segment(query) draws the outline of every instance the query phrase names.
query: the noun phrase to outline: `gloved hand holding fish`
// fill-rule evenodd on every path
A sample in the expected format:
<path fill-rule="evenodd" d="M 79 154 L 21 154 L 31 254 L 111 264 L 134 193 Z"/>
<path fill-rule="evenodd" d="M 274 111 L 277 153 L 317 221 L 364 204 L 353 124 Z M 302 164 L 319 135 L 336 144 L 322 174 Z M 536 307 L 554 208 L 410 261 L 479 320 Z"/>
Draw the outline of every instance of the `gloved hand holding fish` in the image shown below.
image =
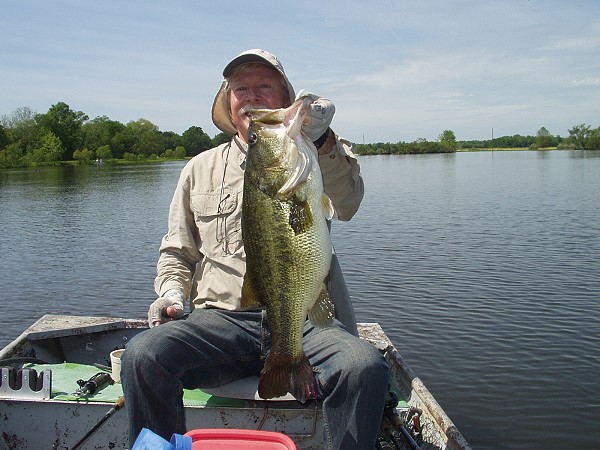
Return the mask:
<path fill-rule="evenodd" d="M 309 110 L 306 117 L 303 122 L 302 130 L 313 142 L 320 138 L 327 130 L 330 126 L 335 112 L 335 105 L 328 99 L 323 98 L 304 89 L 302 89 L 297 95 L 296 100 L 307 98 L 311 99 Z"/>
<path fill-rule="evenodd" d="M 325 288 L 324 280 L 329 270 L 332 256 L 332 246 L 326 219 L 333 217 L 333 205 L 325 194 L 316 150 L 310 139 L 301 130 L 314 100 L 308 96 L 296 100 L 289 108 L 273 110 L 254 110 L 248 133 L 249 145 L 245 172 L 242 214 L 242 230 L 246 256 L 246 271 L 242 291 L 242 306 L 246 308 L 259 304 L 266 308 L 271 334 L 271 347 L 261 374 L 258 392 L 263 399 L 282 396 L 289 392 L 301 403 L 318 396 L 314 374 L 302 348 L 303 329 L 307 314 L 314 325 L 323 326 L 332 322 L 334 314 L 333 305 Z"/>

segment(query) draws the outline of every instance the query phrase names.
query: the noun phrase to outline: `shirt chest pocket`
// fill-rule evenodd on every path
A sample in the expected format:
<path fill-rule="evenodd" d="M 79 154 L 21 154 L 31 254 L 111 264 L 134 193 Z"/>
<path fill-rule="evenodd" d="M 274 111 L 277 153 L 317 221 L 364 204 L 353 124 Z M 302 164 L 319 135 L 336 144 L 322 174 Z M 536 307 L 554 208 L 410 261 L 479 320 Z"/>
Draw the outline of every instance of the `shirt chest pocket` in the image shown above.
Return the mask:
<path fill-rule="evenodd" d="M 239 251 L 242 247 L 241 230 L 241 194 L 230 190 L 219 191 L 217 192 L 205 192 L 192 194 L 190 199 L 195 222 L 198 228 L 201 242 L 201 250 L 204 255 L 210 257 L 215 257 L 231 255 Z"/>

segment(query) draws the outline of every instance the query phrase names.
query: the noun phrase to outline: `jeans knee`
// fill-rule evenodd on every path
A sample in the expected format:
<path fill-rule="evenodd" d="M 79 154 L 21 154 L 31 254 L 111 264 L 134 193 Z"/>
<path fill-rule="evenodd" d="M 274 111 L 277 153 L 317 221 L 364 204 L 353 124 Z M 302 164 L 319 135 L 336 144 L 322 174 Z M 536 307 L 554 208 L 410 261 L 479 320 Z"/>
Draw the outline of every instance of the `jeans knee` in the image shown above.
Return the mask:
<path fill-rule="evenodd" d="M 156 353 L 154 346 L 150 344 L 151 340 L 147 334 L 150 330 L 141 333 L 129 342 L 121 358 L 121 371 L 127 374 L 139 371 L 139 369 L 152 364 L 155 359 Z"/>
<path fill-rule="evenodd" d="M 324 376 L 328 374 L 333 375 L 325 385 L 332 388 L 332 384 L 344 384 L 348 383 L 352 386 L 363 386 L 368 385 L 373 387 L 382 386 L 387 390 L 388 374 L 388 366 L 386 360 L 379 350 L 372 345 L 363 341 L 357 341 L 359 345 L 353 345 L 351 351 L 345 354 L 342 364 L 336 363 L 337 368 L 332 372 L 325 371 Z"/>
<path fill-rule="evenodd" d="M 377 348 L 370 344 L 364 345 L 363 356 L 363 372 L 369 376 L 374 382 L 378 381 L 387 382 L 388 374 L 388 365 L 382 353 Z"/>

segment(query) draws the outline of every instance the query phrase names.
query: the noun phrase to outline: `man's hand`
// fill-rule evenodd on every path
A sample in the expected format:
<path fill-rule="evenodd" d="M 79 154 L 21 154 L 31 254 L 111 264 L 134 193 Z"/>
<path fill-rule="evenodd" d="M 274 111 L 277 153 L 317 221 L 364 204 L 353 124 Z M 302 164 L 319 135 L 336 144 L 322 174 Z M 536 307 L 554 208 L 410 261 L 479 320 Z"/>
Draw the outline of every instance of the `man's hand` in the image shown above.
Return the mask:
<path fill-rule="evenodd" d="M 298 93 L 296 98 L 309 97 L 312 101 L 310 108 L 309 114 L 302 127 L 302 129 L 307 136 L 314 142 L 322 136 L 330 126 L 335 112 L 335 106 L 330 100 L 320 97 L 304 89 Z"/>
<path fill-rule="evenodd" d="M 148 313 L 148 320 L 150 328 L 166 322 L 180 318 L 184 315 L 183 294 L 179 291 L 175 289 L 171 289 L 165 293 L 162 297 L 160 297 L 151 304 Z"/>

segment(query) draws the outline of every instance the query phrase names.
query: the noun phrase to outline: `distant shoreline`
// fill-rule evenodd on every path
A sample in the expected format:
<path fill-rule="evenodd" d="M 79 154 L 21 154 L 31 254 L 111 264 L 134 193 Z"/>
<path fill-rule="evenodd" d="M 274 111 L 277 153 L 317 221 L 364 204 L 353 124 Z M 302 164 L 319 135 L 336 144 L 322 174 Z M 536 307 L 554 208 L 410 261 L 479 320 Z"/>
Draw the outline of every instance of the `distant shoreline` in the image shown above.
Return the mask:
<path fill-rule="evenodd" d="M 522 147 L 500 147 L 496 148 L 457 148 L 455 152 L 472 152 L 495 151 L 547 151 L 558 150 L 558 147 L 552 147 L 538 148 L 534 149 Z M 566 148 L 561 150 L 567 150 Z M 570 151 L 573 149 L 567 149 Z"/>

